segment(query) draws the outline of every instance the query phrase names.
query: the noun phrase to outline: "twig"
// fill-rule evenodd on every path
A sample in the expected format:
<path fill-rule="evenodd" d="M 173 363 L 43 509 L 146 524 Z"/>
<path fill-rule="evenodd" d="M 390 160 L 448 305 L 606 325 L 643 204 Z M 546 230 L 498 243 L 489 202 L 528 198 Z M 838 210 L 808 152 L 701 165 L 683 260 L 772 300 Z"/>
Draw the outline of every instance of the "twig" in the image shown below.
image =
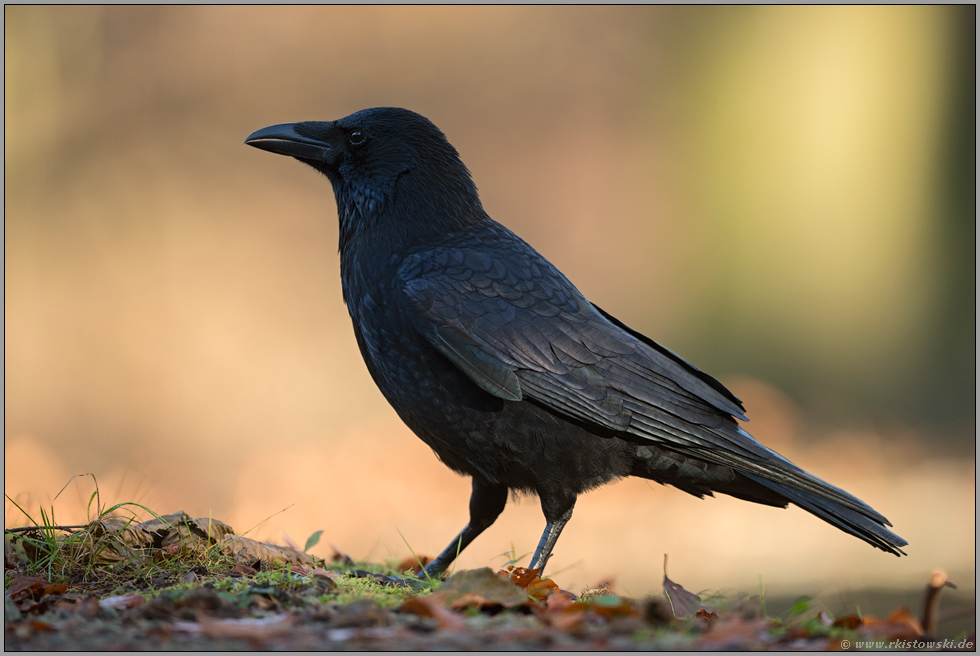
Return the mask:
<path fill-rule="evenodd" d="M 923 631 L 926 635 L 935 635 L 935 629 L 937 624 L 940 593 L 944 587 L 950 587 L 956 589 L 955 585 L 948 581 L 946 572 L 941 569 L 937 569 L 932 572 L 926 589 L 921 624 Z"/>
<path fill-rule="evenodd" d="M 32 526 L 26 527 L 4 528 L 4 532 L 15 533 L 28 532 L 34 530 L 47 529 L 65 531 L 63 532 L 74 533 L 76 529 L 84 529 L 89 525 L 73 525 L 67 526 Z"/>
<path fill-rule="evenodd" d="M 284 512 L 289 509 L 295 505 L 294 503 L 264 519 L 240 535 L 242 536 L 246 535 L 253 530 L 263 523 L 276 516 Z"/>

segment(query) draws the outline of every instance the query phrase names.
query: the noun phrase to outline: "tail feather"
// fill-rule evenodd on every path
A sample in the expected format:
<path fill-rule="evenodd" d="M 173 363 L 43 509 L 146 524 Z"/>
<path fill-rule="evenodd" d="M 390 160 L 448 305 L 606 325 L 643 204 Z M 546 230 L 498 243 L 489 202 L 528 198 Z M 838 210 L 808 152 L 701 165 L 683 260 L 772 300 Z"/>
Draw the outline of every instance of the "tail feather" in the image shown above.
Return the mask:
<path fill-rule="evenodd" d="M 908 542 L 885 528 L 885 524 L 890 525 L 882 516 L 872 510 L 873 517 L 826 498 L 776 482 L 755 474 L 742 471 L 742 475 L 767 488 L 781 495 L 794 504 L 848 533 L 882 550 L 897 556 L 906 554 L 899 548 L 908 545 Z"/>

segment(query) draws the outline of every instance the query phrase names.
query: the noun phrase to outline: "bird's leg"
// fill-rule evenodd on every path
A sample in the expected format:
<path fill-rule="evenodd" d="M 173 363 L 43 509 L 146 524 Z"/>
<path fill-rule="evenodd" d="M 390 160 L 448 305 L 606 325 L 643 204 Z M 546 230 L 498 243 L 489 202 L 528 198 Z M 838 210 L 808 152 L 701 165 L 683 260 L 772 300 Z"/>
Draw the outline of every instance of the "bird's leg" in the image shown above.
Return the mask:
<path fill-rule="evenodd" d="M 474 476 L 470 504 L 470 521 L 458 535 L 438 557 L 425 566 L 423 577 L 434 578 L 443 572 L 462 550 L 495 521 L 505 507 L 508 490 L 506 486 L 493 485 Z"/>
<path fill-rule="evenodd" d="M 540 569 L 542 575 L 544 568 L 552 554 L 554 546 L 562 530 L 571 518 L 576 498 L 575 496 L 541 496 L 541 503 L 547 523 L 528 569 Z"/>

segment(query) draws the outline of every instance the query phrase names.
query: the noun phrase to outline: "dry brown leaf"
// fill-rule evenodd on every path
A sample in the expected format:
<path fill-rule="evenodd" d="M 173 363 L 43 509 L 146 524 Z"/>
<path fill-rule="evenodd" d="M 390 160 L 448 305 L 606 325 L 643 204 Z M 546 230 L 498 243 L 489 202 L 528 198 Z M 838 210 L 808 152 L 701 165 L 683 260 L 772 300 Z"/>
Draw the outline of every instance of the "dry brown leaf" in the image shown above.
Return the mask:
<path fill-rule="evenodd" d="M 526 588 L 531 582 L 539 576 L 541 569 L 530 569 L 510 565 L 499 571 L 499 574 L 509 577 L 515 584 L 522 588 Z"/>
<path fill-rule="evenodd" d="M 550 579 L 535 578 L 529 583 L 525 589 L 526 593 L 531 597 L 537 600 L 542 600 L 547 598 L 551 595 L 560 591 L 558 585 Z"/>
<path fill-rule="evenodd" d="M 700 597 L 688 591 L 678 584 L 670 580 L 667 575 L 667 565 L 668 557 L 665 553 L 663 568 L 664 572 L 663 585 L 663 590 L 675 618 L 682 619 L 693 616 L 697 611 L 706 608 L 701 602 Z"/>
<path fill-rule="evenodd" d="M 856 615 L 848 615 L 842 617 L 836 618 L 833 622 L 832 626 L 835 628 L 842 628 L 850 630 L 853 630 L 864 624 L 863 619 Z"/>
<path fill-rule="evenodd" d="M 188 633 L 202 634 L 210 637 L 258 640 L 268 639 L 289 631 L 297 618 L 291 613 L 286 612 L 274 616 L 261 618 L 223 619 L 213 619 L 202 615 L 199 622 L 190 622 L 182 621 L 174 622 L 172 626 L 173 630 Z"/>
<path fill-rule="evenodd" d="M 235 577 L 248 577 L 253 576 L 257 574 L 257 570 L 247 565 L 242 564 L 238 564 L 230 571 L 230 576 Z"/>
<path fill-rule="evenodd" d="M 404 612 L 435 620 L 441 629 L 454 631 L 465 629 L 466 624 L 462 617 L 444 607 L 440 598 L 433 599 L 434 594 L 423 597 L 414 597 L 407 600 L 398 608 L 399 612 Z"/>
<path fill-rule="evenodd" d="M 188 546 L 178 543 L 172 543 L 160 549 L 154 554 L 153 559 L 155 561 L 162 561 L 179 555 L 188 550 Z"/>
<path fill-rule="evenodd" d="M 211 544 L 234 531 L 230 526 L 212 518 L 191 519 L 186 513 L 181 511 L 143 522 L 137 523 L 130 519 L 110 516 L 91 523 L 82 532 L 92 537 L 91 541 L 78 543 L 73 547 L 83 556 L 94 556 L 97 561 L 113 563 L 136 557 L 141 558 L 149 548 L 160 548 L 166 550 L 153 557 L 164 558 L 178 553 L 181 549 L 203 543 Z"/>
<path fill-rule="evenodd" d="M 100 608 L 113 608 L 121 610 L 142 606 L 145 602 L 144 598 L 139 593 L 130 593 L 125 595 L 113 596 L 102 599 L 98 601 Z"/>
<path fill-rule="evenodd" d="M 451 601 L 448 605 L 452 610 L 458 611 L 462 611 L 472 607 L 479 609 L 487 607 L 501 607 L 499 603 L 490 601 L 478 594 L 470 593 L 464 593 Z"/>
<path fill-rule="evenodd" d="M 61 599 L 56 602 L 53 607 L 55 611 L 63 611 L 72 613 L 76 613 L 87 619 L 93 618 L 98 614 L 99 606 L 98 599 L 94 597 L 89 597 L 83 599 L 71 600 Z"/>
<path fill-rule="evenodd" d="M 67 584 L 68 583 L 64 582 L 56 585 L 49 585 L 44 588 L 42 595 L 46 595 L 51 594 L 56 595 L 60 595 L 64 594 L 67 590 Z"/>
<path fill-rule="evenodd" d="M 586 607 L 580 604 L 573 604 L 572 600 L 565 594 L 559 593 L 550 595 L 547 599 L 543 616 L 544 621 L 560 631 L 571 631 L 578 627 L 584 619 Z"/>
<path fill-rule="evenodd" d="M 88 543 L 82 543 L 79 547 L 82 553 L 94 555 L 97 562 L 113 563 L 128 559 L 141 557 L 144 551 L 154 546 L 153 537 L 141 529 L 133 520 L 116 517 L 109 517 L 91 523 L 83 530 L 90 534 L 95 541 Z"/>
<path fill-rule="evenodd" d="M 547 598 L 545 608 L 545 614 L 552 614 L 562 612 L 573 607 L 574 606 L 573 601 L 570 597 L 563 593 L 553 594 Z"/>
<path fill-rule="evenodd" d="M 290 572 L 302 576 L 310 575 L 316 577 L 322 577 L 334 580 L 341 576 L 331 571 L 325 570 L 321 568 L 316 568 L 300 565 L 295 565 L 290 568 Z"/>
<path fill-rule="evenodd" d="M 30 619 L 29 624 L 34 630 L 39 631 L 53 631 L 57 630 L 56 627 L 51 624 L 50 623 L 35 619 Z"/>
<path fill-rule="evenodd" d="M 695 614 L 696 618 L 708 621 L 717 620 L 719 616 L 714 612 L 709 612 L 703 609 L 699 609 Z"/>
<path fill-rule="evenodd" d="M 138 524 L 138 528 L 154 538 L 154 544 L 160 547 L 165 547 L 177 543 L 191 545 L 202 542 L 212 544 L 217 542 L 227 535 L 234 535 L 233 528 L 221 521 L 213 518 L 201 518 L 193 519 L 182 511 L 173 513 Z"/>
<path fill-rule="evenodd" d="M 510 565 L 499 571 L 498 574 L 510 578 L 512 582 L 524 590 L 531 597 L 538 600 L 542 600 L 554 593 L 560 591 L 559 586 L 550 579 L 542 579 L 538 576 L 542 569 L 529 569 Z"/>
<path fill-rule="evenodd" d="M 7 589 L 6 595 L 12 600 L 17 601 L 21 599 L 30 598 L 36 601 L 42 597 L 45 589 L 51 586 L 48 581 L 40 577 L 24 576 L 14 572 L 14 577 Z"/>
<path fill-rule="evenodd" d="M 923 635 L 923 630 L 917 619 L 904 607 L 899 607 L 884 620 L 879 620 L 871 616 L 859 617 L 855 615 L 850 615 L 838 618 L 833 623 L 833 627 L 855 630 L 859 630 L 862 634 L 883 640 L 912 639 Z"/>
<path fill-rule="evenodd" d="M 417 560 L 414 556 L 403 559 L 397 566 L 397 571 L 403 572 L 408 570 L 412 570 L 417 575 L 421 573 L 422 569 L 432 561 L 431 557 L 422 554 Z"/>
<path fill-rule="evenodd" d="M 172 533 L 180 523 L 191 519 L 184 511 L 177 511 L 177 512 L 150 519 L 137 525 L 139 529 L 149 534 L 155 534 L 157 544 L 160 546 L 166 546 L 173 541 L 166 541 L 166 537 Z"/>
<path fill-rule="evenodd" d="M 259 542 L 246 537 L 227 535 L 219 543 L 221 552 L 230 555 L 239 561 L 249 561 L 258 559 L 277 564 L 303 565 L 316 567 L 316 559 L 310 554 L 286 547 Z"/>
<path fill-rule="evenodd" d="M 672 581 L 665 575 L 663 581 L 663 588 L 670 604 L 673 615 L 678 619 L 682 619 L 693 616 L 698 611 L 704 609 L 700 597 L 688 591 L 678 584 Z"/>
<path fill-rule="evenodd" d="M 442 595 L 436 598 L 445 600 L 445 604 L 449 604 L 457 598 L 465 594 L 476 594 L 486 599 L 488 603 L 497 604 L 506 608 L 521 606 L 528 603 L 528 595 L 509 580 L 496 574 L 489 567 L 472 570 L 465 570 L 457 573 L 445 582 L 438 592 L 433 594 Z"/>
<path fill-rule="evenodd" d="M 923 635 L 923 630 L 919 622 L 909 611 L 906 607 L 900 607 L 891 613 L 885 620 L 879 621 L 872 617 L 865 617 L 861 631 L 880 639 L 886 640 L 913 639 Z"/>

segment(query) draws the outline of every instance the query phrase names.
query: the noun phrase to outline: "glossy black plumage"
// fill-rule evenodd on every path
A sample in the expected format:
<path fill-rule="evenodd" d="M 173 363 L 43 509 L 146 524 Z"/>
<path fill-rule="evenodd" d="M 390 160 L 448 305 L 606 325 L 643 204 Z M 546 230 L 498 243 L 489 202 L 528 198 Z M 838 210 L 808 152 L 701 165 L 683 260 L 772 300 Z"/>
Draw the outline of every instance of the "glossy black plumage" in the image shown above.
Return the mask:
<path fill-rule="evenodd" d="M 509 489 L 538 494 L 548 524 L 530 566 L 543 568 L 579 494 L 618 477 L 635 475 L 675 486 L 698 497 L 718 492 L 772 506 L 795 504 L 862 540 L 897 556 L 906 542 L 883 527 L 888 520 L 855 497 L 814 477 L 758 443 L 736 423 L 745 417 L 741 402 L 719 382 L 590 303 L 555 267 L 517 236 L 485 214 L 467 168 L 442 133 L 424 117 L 400 108 L 377 108 L 358 112 L 338 121 L 285 124 L 258 130 L 245 143 L 299 159 L 327 175 L 333 185 L 339 213 L 342 284 L 360 350 L 375 382 L 402 419 L 450 468 L 474 478 L 470 523 L 428 568 L 430 575 L 440 571 L 502 512 Z"/>

